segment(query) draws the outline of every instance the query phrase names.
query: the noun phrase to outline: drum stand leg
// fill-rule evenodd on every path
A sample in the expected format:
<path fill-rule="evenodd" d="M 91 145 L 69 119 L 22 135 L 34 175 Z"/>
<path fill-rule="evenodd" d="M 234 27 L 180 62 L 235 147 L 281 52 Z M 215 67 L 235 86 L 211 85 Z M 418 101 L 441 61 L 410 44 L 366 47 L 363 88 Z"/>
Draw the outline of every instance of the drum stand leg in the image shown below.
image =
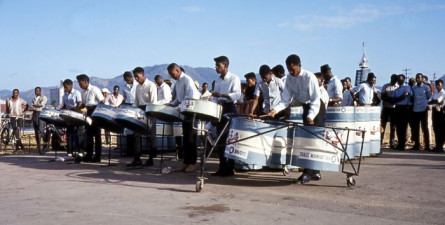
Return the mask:
<path fill-rule="evenodd" d="M 159 145 L 157 149 L 161 151 L 160 153 L 161 155 L 159 169 L 159 173 L 163 174 L 167 174 L 171 172 L 171 168 L 168 167 L 164 161 L 163 155 L 164 153 L 164 146 L 165 128 L 165 124 L 162 124 L 162 129 L 161 142 L 161 146 L 159 149 Z"/>
<path fill-rule="evenodd" d="M 109 167 L 112 166 L 117 166 L 117 164 L 111 164 L 111 151 L 112 147 L 111 134 L 110 135 L 110 142 L 108 144 L 108 164 L 103 166 Z"/>

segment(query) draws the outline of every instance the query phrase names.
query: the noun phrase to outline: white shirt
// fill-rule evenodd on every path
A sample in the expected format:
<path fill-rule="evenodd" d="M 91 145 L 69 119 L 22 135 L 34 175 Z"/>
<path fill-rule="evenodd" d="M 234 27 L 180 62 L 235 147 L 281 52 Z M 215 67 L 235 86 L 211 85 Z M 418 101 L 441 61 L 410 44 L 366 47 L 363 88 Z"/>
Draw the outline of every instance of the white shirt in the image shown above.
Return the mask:
<path fill-rule="evenodd" d="M 383 85 L 381 95 L 384 95 L 386 93 L 387 96 L 393 96 L 393 93 L 399 86 L 397 82 L 395 85 L 391 85 L 391 83 L 388 83 Z M 384 100 L 382 102 L 383 107 L 388 108 L 395 108 L 395 104 L 392 103 Z"/>
<path fill-rule="evenodd" d="M 133 106 L 136 107 L 140 106 L 144 106 L 150 103 L 156 103 L 157 99 L 157 88 L 155 84 L 151 81 L 150 81 L 146 78 L 144 82 L 141 84 L 138 83 L 136 86 L 135 96 Z"/>
<path fill-rule="evenodd" d="M 329 81 L 327 88 L 327 92 L 330 98 L 343 98 L 343 94 L 342 93 L 343 87 L 341 81 L 336 77 L 338 76 L 333 76 Z"/>
<path fill-rule="evenodd" d="M 81 95 L 83 104 L 85 104 L 85 106 L 94 106 L 98 104 L 105 99 L 100 89 L 97 87 L 93 85 L 89 84 L 87 88 L 88 89 L 81 89 Z"/>
<path fill-rule="evenodd" d="M 324 104 L 325 104 L 325 108 L 327 109 L 329 101 L 330 96 L 329 95 L 327 91 L 326 90 L 323 85 L 321 86 L 320 87 L 321 99 Z"/>
<path fill-rule="evenodd" d="M 230 72 L 226 72 L 228 73 L 224 76 L 224 79 L 221 78 L 221 76 L 216 80 L 215 85 L 214 92 L 216 92 L 222 94 L 228 94 L 230 98 L 231 99 L 228 99 L 224 97 L 215 97 L 214 96 L 213 101 L 218 103 L 221 102 L 233 102 L 235 103 L 240 100 L 241 96 L 241 82 L 238 76 Z"/>
<path fill-rule="evenodd" d="M 115 94 L 110 94 L 110 96 L 109 94 L 105 100 L 105 104 L 108 105 L 112 106 L 113 107 L 119 107 L 122 103 L 124 99 L 124 97 L 120 94 L 119 93 L 117 97 L 115 96 L 113 95 Z"/>
<path fill-rule="evenodd" d="M 47 97 L 43 95 L 39 95 L 41 96 L 35 96 L 32 100 L 31 105 L 34 109 L 34 111 L 41 111 L 43 107 L 47 104 Z"/>
<path fill-rule="evenodd" d="M 358 98 L 359 104 L 364 105 L 368 105 L 372 104 L 372 102 L 374 94 L 374 87 L 369 84 L 368 82 L 364 82 L 350 90 L 351 93 L 357 93 L 358 91 Z"/>
<path fill-rule="evenodd" d="M 442 103 L 441 105 L 445 107 L 445 91 L 443 88 L 441 91 L 437 92 L 437 91 L 433 94 L 429 100 L 429 101 L 436 100 L 440 103 L 441 101 Z M 434 107 L 435 107 L 438 105 L 436 104 L 431 105 Z"/>
<path fill-rule="evenodd" d="M 340 104 L 340 106 L 354 106 L 353 97 L 351 95 L 350 91 L 348 90 L 344 92 L 343 93 L 343 98 Z"/>
<path fill-rule="evenodd" d="M 125 100 L 125 103 L 129 104 L 133 104 L 134 102 L 135 94 L 136 90 L 136 86 L 133 82 L 133 84 L 126 84 L 123 88 L 123 96 Z"/>
<path fill-rule="evenodd" d="M 206 90 L 202 95 L 201 93 L 201 99 L 204 100 L 212 101 L 212 95 L 210 91 Z"/>
<path fill-rule="evenodd" d="M 262 79 L 261 81 L 257 83 L 254 94 L 256 96 L 260 96 L 260 92 L 263 97 L 264 100 L 263 105 L 263 112 L 268 114 L 270 110 L 274 109 L 281 99 L 281 93 L 284 89 L 284 85 L 281 79 L 274 76 L 271 76 L 271 80 L 269 83 L 265 82 Z"/>
<path fill-rule="evenodd" d="M 65 93 L 62 100 L 62 106 L 65 105 L 66 109 L 71 109 L 77 106 L 78 103 L 82 101 L 82 97 L 80 92 L 78 90 L 74 89 L 72 89 L 70 93 L 66 92 Z"/>
<path fill-rule="evenodd" d="M 183 100 L 192 99 L 200 99 L 200 94 L 194 83 L 193 79 L 188 75 L 183 72 L 182 71 L 178 79 L 175 84 L 175 86 L 176 98 L 170 104 L 174 106 L 176 106 L 180 104 Z"/>
<path fill-rule="evenodd" d="M 160 104 L 166 104 L 172 101 L 172 95 L 171 90 L 169 85 L 164 82 L 158 87 L 157 92 L 157 103 Z"/>
<path fill-rule="evenodd" d="M 320 88 L 318 84 L 318 80 L 314 74 L 301 68 L 299 75 L 295 76 L 287 75 L 285 86 L 281 96 L 281 100 L 279 104 L 275 107 L 275 111 L 278 112 L 285 109 L 290 103 L 294 99 L 301 103 L 310 105 L 309 111 L 307 117 L 313 120 L 318 114 L 320 107 L 320 101 L 321 95 Z"/>
<path fill-rule="evenodd" d="M 9 109 L 9 112 L 10 116 L 15 117 L 21 117 L 24 115 L 23 106 L 26 106 L 27 102 L 21 98 L 20 97 L 16 97 L 18 98 L 14 101 L 13 102 L 12 98 L 8 99 L 6 103 Z"/>

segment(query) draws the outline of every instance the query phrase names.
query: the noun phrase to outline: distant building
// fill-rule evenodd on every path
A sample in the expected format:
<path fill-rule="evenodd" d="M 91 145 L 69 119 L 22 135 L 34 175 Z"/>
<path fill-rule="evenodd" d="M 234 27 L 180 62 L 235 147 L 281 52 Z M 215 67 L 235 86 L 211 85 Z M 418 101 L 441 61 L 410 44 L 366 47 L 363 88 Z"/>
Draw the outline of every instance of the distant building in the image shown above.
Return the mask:
<path fill-rule="evenodd" d="M 60 86 L 53 88 L 50 89 L 50 94 L 47 105 L 51 105 L 57 108 L 61 106 L 62 102 L 62 100 L 64 93 L 63 85 L 63 81 L 62 79 Z"/>
<path fill-rule="evenodd" d="M 368 60 L 366 54 L 365 44 L 363 41 L 363 55 L 361 60 L 359 64 L 360 69 L 355 71 L 357 72 L 356 73 L 355 86 L 357 86 L 364 81 L 366 81 L 367 77 L 367 75 L 372 71 L 369 69 Z"/>

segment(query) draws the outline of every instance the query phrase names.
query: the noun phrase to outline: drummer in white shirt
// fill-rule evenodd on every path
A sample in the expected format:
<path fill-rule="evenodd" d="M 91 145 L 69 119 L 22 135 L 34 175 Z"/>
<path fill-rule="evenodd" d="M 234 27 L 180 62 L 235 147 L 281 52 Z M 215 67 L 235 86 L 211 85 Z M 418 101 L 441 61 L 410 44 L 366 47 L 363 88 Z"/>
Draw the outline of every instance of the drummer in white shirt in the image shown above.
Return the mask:
<path fill-rule="evenodd" d="M 215 58 L 214 57 L 216 73 L 220 74 L 219 78 L 215 82 L 214 92 L 212 94 L 213 98 L 213 102 L 215 102 L 222 105 L 222 117 L 220 121 L 217 125 L 217 129 L 219 136 L 223 130 L 225 125 L 229 121 L 225 115 L 226 114 L 238 114 L 238 112 L 235 103 L 240 100 L 241 96 L 241 82 L 238 76 L 232 73 L 228 70 L 229 66 L 229 59 L 225 56 L 220 56 Z M 229 133 L 229 129 L 226 129 L 222 135 L 219 142 L 217 143 L 219 152 L 219 162 L 220 162 L 218 171 L 212 174 L 214 176 L 234 176 L 234 168 L 235 164 L 234 160 L 224 157 L 226 142 Z"/>
<path fill-rule="evenodd" d="M 113 94 L 109 95 L 105 98 L 105 104 L 107 105 L 111 105 L 109 106 L 117 108 L 123 103 L 124 97 L 118 92 L 120 91 L 120 87 L 117 85 L 116 84 L 113 88 Z"/>
<path fill-rule="evenodd" d="M 197 120 L 195 120 L 193 124 L 193 119 L 189 117 L 185 117 L 182 123 L 183 131 L 183 148 L 184 153 L 183 164 L 180 168 L 174 171 L 190 173 L 195 172 L 195 166 L 197 159 L 197 131 L 192 127 L 197 127 Z M 194 83 L 193 79 L 188 75 L 181 71 L 180 67 L 175 63 L 171 63 L 167 68 L 168 72 L 172 79 L 176 80 L 175 88 L 176 94 L 176 98 L 169 105 L 174 107 L 178 106 L 181 102 L 185 100 L 196 99 L 200 99 L 200 94 Z"/>
<path fill-rule="evenodd" d="M 279 77 L 274 76 L 272 71 L 268 65 L 262 65 L 259 70 L 259 73 L 261 77 L 261 80 L 256 86 L 254 94 L 253 105 L 249 113 L 249 117 L 254 117 L 254 112 L 258 104 L 259 98 L 261 94 L 264 100 L 263 114 L 267 114 L 280 102 L 281 98 L 281 93 L 284 89 L 284 85 L 282 81 Z"/>
<path fill-rule="evenodd" d="M 98 104 L 104 104 L 104 96 L 99 88 L 89 83 L 89 77 L 84 74 L 80 74 L 76 78 L 81 88 L 81 93 L 83 106 L 87 108 L 87 116 L 91 116 L 94 110 Z M 101 131 L 99 127 L 95 123 L 94 118 L 91 125 L 86 127 L 87 154 L 81 161 L 88 162 L 101 162 L 102 145 L 101 136 Z M 94 145 L 95 154 L 93 158 L 93 146 Z"/>
<path fill-rule="evenodd" d="M 127 105 L 133 105 L 135 96 L 136 88 L 136 84 L 134 84 L 134 80 L 131 72 L 130 71 L 126 71 L 123 75 L 124 80 L 126 83 L 126 84 L 123 88 L 123 95 L 124 101 L 123 103 Z"/>
<path fill-rule="evenodd" d="M 324 126 L 325 122 L 325 117 L 324 117 L 326 109 L 321 99 L 321 94 L 319 84 L 317 78 L 313 73 L 302 68 L 300 58 L 298 55 L 293 54 L 287 57 L 286 61 L 286 65 L 290 75 L 288 75 L 284 89 L 282 94 L 280 103 L 274 109 L 270 111 L 269 116 L 274 117 L 279 112 L 287 107 L 293 99 L 303 104 L 303 119 L 304 123 L 309 125 L 313 124 L 315 125 Z M 297 180 L 298 182 L 305 183 L 314 180 L 316 181 L 321 179 L 320 170 L 304 169 L 303 173 Z"/>
<path fill-rule="evenodd" d="M 161 75 L 156 75 L 155 77 L 155 81 L 158 87 L 157 90 L 157 103 L 160 104 L 166 104 L 170 102 L 171 102 L 172 98 L 171 89 L 169 85 L 165 83 Z"/>
<path fill-rule="evenodd" d="M 338 78 L 338 77 L 333 75 L 331 71 L 331 67 L 327 64 L 320 66 L 320 70 L 324 77 L 324 80 L 328 82 L 327 88 L 326 88 L 328 95 L 329 99 L 328 100 L 329 104 L 327 105 L 332 106 L 339 106 L 339 105 L 343 99 L 343 95 L 342 91 L 343 87 L 341 82 Z"/>
<path fill-rule="evenodd" d="M 77 90 L 73 88 L 73 81 L 69 79 L 67 79 L 63 81 L 64 93 L 64 95 L 62 99 L 61 109 L 66 109 L 76 111 L 80 111 L 81 106 L 82 104 L 82 100 L 81 93 Z M 69 154 L 73 153 L 73 150 L 78 147 L 79 142 L 78 140 L 77 131 L 76 127 L 68 125 L 67 130 L 67 136 L 68 140 L 67 141 L 68 145 L 67 154 Z"/>
<path fill-rule="evenodd" d="M 136 67 L 133 71 L 134 78 L 137 82 L 133 107 L 137 107 L 145 111 L 147 104 L 152 104 L 157 102 L 157 89 L 156 84 L 146 78 L 144 69 L 141 67 Z M 149 147 L 150 145 L 149 153 L 149 157 L 144 166 L 148 167 L 153 165 L 153 159 L 157 154 L 156 131 L 156 121 L 154 118 L 148 117 L 149 133 L 147 134 L 149 137 Z M 136 151 L 133 161 L 126 167 L 137 167 L 142 165 L 140 148 L 136 148 L 137 152 Z M 136 138 L 138 136 L 135 134 Z"/>

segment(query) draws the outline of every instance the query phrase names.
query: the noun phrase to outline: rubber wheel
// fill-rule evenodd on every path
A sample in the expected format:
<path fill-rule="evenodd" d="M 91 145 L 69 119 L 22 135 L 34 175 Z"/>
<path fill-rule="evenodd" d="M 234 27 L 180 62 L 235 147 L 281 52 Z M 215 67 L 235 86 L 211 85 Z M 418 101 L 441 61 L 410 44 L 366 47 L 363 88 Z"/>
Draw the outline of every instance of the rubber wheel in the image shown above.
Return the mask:
<path fill-rule="evenodd" d="M 284 176 L 289 176 L 291 173 L 290 168 L 289 170 L 288 166 L 284 166 L 283 168 L 283 172 L 282 170 Z"/>
<path fill-rule="evenodd" d="M 202 180 L 198 180 L 196 184 L 196 190 L 195 188 L 196 192 L 201 192 L 204 186 L 204 181 Z"/>
<path fill-rule="evenodd" d="M 6 128 L 2 130 L 1 134 L 1 138 L 2 142 L 5 146 L 8 145 L 10 140 L 9 139 L 9 129 Z"/>
<path fill-rule="evenodd" d="M 356 182 L 354 178 L 350 177 L 346 179 L 346 180 L 348 187 L 352 187 L 355 186 Z"/>

